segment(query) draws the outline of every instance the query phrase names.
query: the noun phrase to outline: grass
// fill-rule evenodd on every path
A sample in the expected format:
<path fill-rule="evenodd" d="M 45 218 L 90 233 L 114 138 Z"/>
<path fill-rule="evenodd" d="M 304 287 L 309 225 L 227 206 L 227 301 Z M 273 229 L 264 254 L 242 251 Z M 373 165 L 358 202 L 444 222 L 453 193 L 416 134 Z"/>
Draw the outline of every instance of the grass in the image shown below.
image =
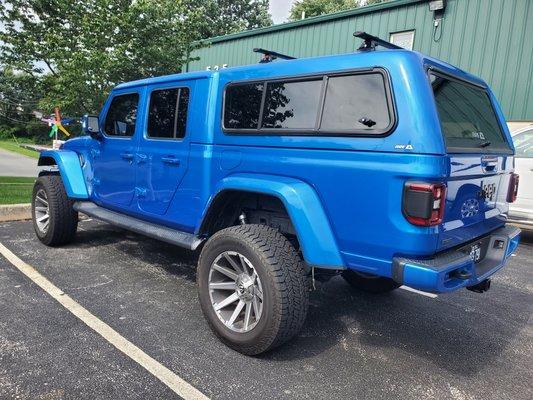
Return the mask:
<path fill-rule="evenodd" d="M 38 159 L 39 157 L 39 152 L 20 147 L 16 142 L 8 140 L 0 140 L 0 148 L 9 151 L 17 153 L 23 155 Z"/>
<path fill-rule="evenodd" d="M 7 204 L 30 203 L 31 199 L 32 191 L 35 178 L 17 177 L 4 177 L 0 176 L 0 204 Z"/>

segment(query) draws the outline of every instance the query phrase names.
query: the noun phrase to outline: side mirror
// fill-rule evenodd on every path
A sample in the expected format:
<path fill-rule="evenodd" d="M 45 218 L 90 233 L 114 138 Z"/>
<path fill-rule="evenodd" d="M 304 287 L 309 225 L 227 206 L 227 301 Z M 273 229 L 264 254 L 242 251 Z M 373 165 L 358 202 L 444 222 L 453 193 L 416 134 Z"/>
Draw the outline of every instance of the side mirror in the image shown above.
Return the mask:
<path fill-rule="evenodd" d="M 98 116 L 90 115 L 84 115 L 82 119 L 82 126 L 83 132 L 91 136 L 93 139 L 100 140 L 104 137 L 103 136 L 100 131 L 99 120 Z"/>

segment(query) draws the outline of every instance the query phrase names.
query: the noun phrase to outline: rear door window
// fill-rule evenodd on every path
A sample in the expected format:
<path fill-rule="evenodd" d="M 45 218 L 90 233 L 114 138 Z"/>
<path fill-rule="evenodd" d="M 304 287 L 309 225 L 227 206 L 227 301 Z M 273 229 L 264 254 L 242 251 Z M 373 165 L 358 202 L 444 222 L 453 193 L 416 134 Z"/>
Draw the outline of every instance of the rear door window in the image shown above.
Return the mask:
<path fill-rule="evenodd" d="M 490 99 L 485 89 L 468 83 L 432 73 L 430 77 L 435 100 L 447 148 L 451 152 L 462 152 L 469 151 L 478 152 L 511 151 L 506 140 Z"/>
<path fill-rule="evenodd" d="M 149 138 L 179 139 L 185 136 L 189 94 L 189 87 L 178 88 L 155 90 L 151 93 L 150 98 L 147 133 Z"/>

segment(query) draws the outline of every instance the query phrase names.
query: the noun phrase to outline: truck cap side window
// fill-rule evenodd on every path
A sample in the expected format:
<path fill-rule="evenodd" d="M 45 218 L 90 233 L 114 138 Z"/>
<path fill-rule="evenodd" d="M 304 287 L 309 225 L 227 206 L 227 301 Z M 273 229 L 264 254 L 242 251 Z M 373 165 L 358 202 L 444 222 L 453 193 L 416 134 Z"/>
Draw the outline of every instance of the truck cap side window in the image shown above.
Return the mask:
<path fill-rule="evenodd" d="M 394 115 L 389 85 L 384 71 L 375 72 L 367 70 L 340 74 L 317 75 L 303 78 L 298 77 L 249 83 L 231 83 L 226 87 L 225 94 L 223 126 L 224 130 L 240 134 L 281 135 L 383 135 L 388 133 L 394 124 Z"/>
<path fill-rule="evenodd" d="M 321 126 L 321 130 L 349 130 L 371 128 L 382 131 L 387 129 L 391 123 L 391 118 L 388 107 L 384 80 L 382 74 L 365 74 L 330 77 L 328 81 Z"/>
<path fill-rule="evenodd" d="M 113 136 L 130 137 L 134 135 L 135 131 L 139 97 L 138 93 L 128 93 L 130 94 L 118 95 L 113 98 L 105 118 L 104 129 L 105 134 L 109 136 Z"/>
<path fill-rule="evenodd" d="M 225 96 L 224 126 L 229 129 L 257 129 L 259 120 L 260 109 L 264 83 L 251 83 L 249 84 L 239 84 L 231 85 L 226 89 Z"/>
<path fill-rule="evenodd" d="M 189 97 L 189 88 L 188 87 L 178 88 L 155 90 L 151 93 L 150 100 L 147 131 L 148 137 L 153 138 L 179 139 L 185 137 L 187 116 Z"/>
<path fill-rule="evenodd" d="M 318 110 L 322 85 L 322 78 L 313 80 L 289 82 L 267 82 L 266 99 L 262 121 L 262 128 L 287 129 L 312 129 L 315 127 L 316 117 Z"/>
<path fill-rule="evenodd" d="M 437 74 L 431 73 L 430 78 L 432 87 L 446 145 L 449 151 L 461 151 L 490 152 L 494 150 L 510 151 L 510 147 L 505 138 L 489 97 L 484 88 Z"/>

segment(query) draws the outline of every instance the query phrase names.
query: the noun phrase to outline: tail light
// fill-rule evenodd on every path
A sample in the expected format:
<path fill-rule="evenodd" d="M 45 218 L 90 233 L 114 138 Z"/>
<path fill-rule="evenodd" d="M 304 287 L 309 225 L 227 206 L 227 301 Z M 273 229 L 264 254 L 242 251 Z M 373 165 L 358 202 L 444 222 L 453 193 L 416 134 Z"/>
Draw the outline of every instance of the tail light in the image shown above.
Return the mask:
<path fill-rule="evenodd" d="M 516 201 L 518 192 L 519 182 L 519 175 L 512 172 L 511 176 L 508 191 L 507 198 L 507 202 L 512 203 L 512 202 Z"/>
<path fill-rule="evenodd" d="M 409 222 L 415 225 L 422 226 L 431 226 L 440 224 L 443 219 L 446 195 L 446 185 L 443 183 L 414 183 L 408 182 L 405 186 L 403 196 L 403 203 L 402 207 L 404 215 Z"/>

